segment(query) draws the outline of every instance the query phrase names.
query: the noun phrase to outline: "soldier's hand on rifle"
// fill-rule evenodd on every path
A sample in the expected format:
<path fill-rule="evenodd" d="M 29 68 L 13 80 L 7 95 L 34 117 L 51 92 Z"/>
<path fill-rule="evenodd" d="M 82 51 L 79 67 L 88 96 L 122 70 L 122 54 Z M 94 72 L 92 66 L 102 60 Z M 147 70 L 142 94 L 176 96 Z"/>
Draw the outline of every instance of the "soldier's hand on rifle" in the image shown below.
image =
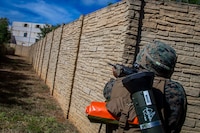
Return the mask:
<path fill-rule="evenodd" d="M 113 68 L 112 66 L 112 70 L 114 77 L 118 78 L 116 77 L 118 77 L 117 71 L 114 66 Z"/>
<path fill-rule="evenodd" d="M 120 75 L 124 72 L 123 71 L 122 65 L 117 64 L 115 65 L 114 65 L 112 69 L 113 73 L 113 74 L 116 78 L 122 76 Z"/>
<path fill-rule="evenodd" d="M 112 66 L 113 66 L 112 71 L 113 71 L 113 75 L 117 78 L 117 77 L 121 77 L 126 76 L 131 74 L 139 72 L 137 71 L 139 70 L 135 67 L 136 68 L 127 67 L 123 65 L 118 64 L 114 65 L 110 63 L 107 63 Z"/>

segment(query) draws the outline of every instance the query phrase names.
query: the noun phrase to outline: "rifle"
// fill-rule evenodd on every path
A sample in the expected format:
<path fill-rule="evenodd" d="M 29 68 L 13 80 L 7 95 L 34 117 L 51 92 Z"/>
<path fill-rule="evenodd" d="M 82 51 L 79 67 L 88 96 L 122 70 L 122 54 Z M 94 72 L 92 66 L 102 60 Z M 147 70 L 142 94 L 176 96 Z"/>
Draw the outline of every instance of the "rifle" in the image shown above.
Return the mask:
<path fill-rule="evenodd" d="M 113 65 L 115 64 L 109 63 L 107 64 L 113 66 L 114 70 L 113 71 L 113 75 L 116 77 L 121 77 L 126 76 L 131 74 L 136 73 L 138 72 L 136 68 L 132 67 L 128 67 L 120 64 Z"/>

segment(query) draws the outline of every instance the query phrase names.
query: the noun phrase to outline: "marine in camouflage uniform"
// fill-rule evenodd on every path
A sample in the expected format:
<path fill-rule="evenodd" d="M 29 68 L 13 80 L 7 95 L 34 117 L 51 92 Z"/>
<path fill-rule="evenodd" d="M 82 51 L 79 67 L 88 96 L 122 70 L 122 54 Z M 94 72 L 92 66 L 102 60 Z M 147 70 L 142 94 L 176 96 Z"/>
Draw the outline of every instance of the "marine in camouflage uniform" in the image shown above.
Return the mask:
<path fill-rule="evenodd" d="M 172 74 L 173 74 L 177 58 L 176 53 L 174 49 L 168 45 L 164 43 L 159 41 L 154 41 L 156 42 L 151 43 L 144 47 L 144 49 L 140 51 L 138 55 L 137 54 L 136 62 L 135 62 L 139 67 L 139 71 L 150 71 L 155 73 L 155 80 L 154 82 L 160 82 L 160 83 L 156 84 L 157 86 L 153 86 L 153 90 L 155 99 L 157 103 L 157 107 L 160 112 L 161 117 L 162 115 L 162 120 L 166 133 L 178 133 L 180 132 L 186 117 L 187 105 L 186 95 L 183 87 L 181 84 L 170 79 Z M 118 129 L 119 128 L 115 125 L 107 125 L 107 133 L 116 133 Z M 132 130 L 131 128 L 123 132 L 134 132 L 132 133 L 138 132 L 138 129 L 133 128 Z M 157 88 L 163 88 L 162 93 L 159 93 Z M 164 87 L 159 87 L 159 84 L 160 85 Z"/>

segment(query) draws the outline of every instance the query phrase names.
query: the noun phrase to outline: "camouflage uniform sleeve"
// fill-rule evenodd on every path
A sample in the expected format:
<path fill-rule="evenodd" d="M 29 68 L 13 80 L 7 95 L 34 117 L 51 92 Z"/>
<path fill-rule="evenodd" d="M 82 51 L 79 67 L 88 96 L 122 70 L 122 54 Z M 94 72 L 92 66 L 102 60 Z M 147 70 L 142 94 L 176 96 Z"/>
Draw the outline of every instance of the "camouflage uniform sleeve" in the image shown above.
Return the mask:
<path fill-rule="evenodd" d="M 181 130 L 181 128 L 185 120 L 187 107 L 187 101 L 185 92 L 183 86 L 177 82 L 175 82 L 171 80 L 170 79 L 167 83 L 166 81 L 165 90 L 165 102 L 166 100 L 165 109 L 165 119 L 166 129 L 168 130 L 167 133 L 179 133 Z"/>
<path fill-rule="evenodd" d="M 106 101 L 109 101 L 111 96 L 111 92 L 115 81 L 115 79 L 111 78 L 105 85 L 103 91 L 104 99 L 105 97 Z"/>

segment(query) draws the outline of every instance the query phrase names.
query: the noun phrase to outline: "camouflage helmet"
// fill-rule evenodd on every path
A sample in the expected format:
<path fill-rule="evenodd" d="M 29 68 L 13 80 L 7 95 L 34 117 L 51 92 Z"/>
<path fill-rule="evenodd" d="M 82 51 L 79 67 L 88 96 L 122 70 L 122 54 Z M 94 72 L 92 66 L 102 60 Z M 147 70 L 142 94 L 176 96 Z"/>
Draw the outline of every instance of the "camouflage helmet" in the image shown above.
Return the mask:
<path fill-rule="evenodd" d="M 139 52 L 136 58 L 136 63 L 143 68 L 149 70 L 149 71 L 153 71 L 156 75 L 167 78 L 170 78 L 173 72 L 174 72 L 174 68 L 176 63 L 177 58 L 176 53 L 174 49 L 168 45 L 162 42 L 158 41 L 153 41 L 155 42 L 151 43 L 144 47 L 144 49 Z"/>

